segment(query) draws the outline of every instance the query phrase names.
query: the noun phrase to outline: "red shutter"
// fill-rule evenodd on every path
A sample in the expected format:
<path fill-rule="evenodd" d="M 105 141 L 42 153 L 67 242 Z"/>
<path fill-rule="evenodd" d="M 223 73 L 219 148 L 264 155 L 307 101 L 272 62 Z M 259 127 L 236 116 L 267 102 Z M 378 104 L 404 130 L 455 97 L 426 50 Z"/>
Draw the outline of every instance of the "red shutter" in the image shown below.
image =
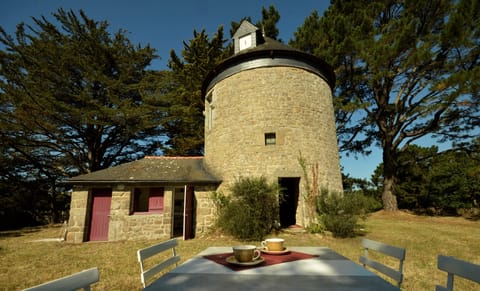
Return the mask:
<path fill-rule="evenodd" d="M 163 211 L 164 203 L 164 192 L 163 188 L 151 188 L 150 191 L 149 200 L 149 204 L 148 202 L 149 207 L 148 211 L 151 212 L 159 212 Z"/>

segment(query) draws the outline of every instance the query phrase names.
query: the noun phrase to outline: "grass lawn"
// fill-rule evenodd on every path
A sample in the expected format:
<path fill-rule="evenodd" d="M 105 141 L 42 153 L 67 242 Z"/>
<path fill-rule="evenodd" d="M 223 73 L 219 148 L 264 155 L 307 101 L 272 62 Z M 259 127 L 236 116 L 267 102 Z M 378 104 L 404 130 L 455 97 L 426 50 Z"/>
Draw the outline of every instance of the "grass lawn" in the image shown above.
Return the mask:
<path fill-rule="evenodd" d="M 446 285 L 446 273 L 437 270 L 437 254 L 451 255 L 480 265 L 480 221 L 470 221 L 462 218 L 444 217 L 430 217 L 416 216 L 401 212 L 394 214 L 379 212 L 369 216 L 364 225 L 363 234 L 353 238 L 339 239 L 326 235 L 284 232 L 278 235 L 286 239 L 286 246 L 327 246 L 358 263 L 358 257 L 363 253 L 359 242 L 363 236 L 407 249 L 407 254 L 404 269 L 405 277 L 402 290 L 434 290 L 436 284 Z M 136 250 L 156 243 L 156 241 L 91 242 L 79 244 L 73 244 L 62 242 L 39 242 L 34 240 L 57 237 L 61 231 L 60 226 L 54 227 L 28 229 L 12 232 L 0 232 L 0 290 L 19 290 L 96 266 L 100 272 L 100 282 L 94 285 L 93 290 L 141 290 L 138 262 L 136 258 Z M 210 234 L 186 241 L 180 240 L 179 253 L 184 261 L 209 246 L 226 246 L 243 243 L 231 238 L 217 234 Z M 480 290 L 480 285 L 455 278 L 455 290 Z M 260 242 L 248 242 L 260 246 Z"/>

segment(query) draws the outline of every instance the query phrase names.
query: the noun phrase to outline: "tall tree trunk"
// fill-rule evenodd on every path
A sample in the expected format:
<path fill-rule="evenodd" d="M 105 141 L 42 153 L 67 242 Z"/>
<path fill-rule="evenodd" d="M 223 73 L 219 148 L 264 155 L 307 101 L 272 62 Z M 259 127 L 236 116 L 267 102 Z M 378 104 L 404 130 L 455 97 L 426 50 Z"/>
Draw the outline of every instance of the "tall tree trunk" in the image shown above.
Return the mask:
<path fill-rule="evenodd" d="M 394 153 L 391 147 L 386 146 L 383 150 L 383 162 L 384 166 L 383 173 L 384 178 L 383 185 L 382 197 L 383 207 L 385 211 L 397 211 L 398 209 L 397 200 L 394 194 L 395 178 L 395 168 L 396 158 L 394 157 Z"/>
<path fill-rule="evenodd" d="M 394 178 L 392 177 L 386 177 L 384 178 L 382 195 L 383 206 L 384 210 L 389 211 L 396 211 L 398 210 L 397 201 L 396 197 L 393 192 L 394 184 Z"/>

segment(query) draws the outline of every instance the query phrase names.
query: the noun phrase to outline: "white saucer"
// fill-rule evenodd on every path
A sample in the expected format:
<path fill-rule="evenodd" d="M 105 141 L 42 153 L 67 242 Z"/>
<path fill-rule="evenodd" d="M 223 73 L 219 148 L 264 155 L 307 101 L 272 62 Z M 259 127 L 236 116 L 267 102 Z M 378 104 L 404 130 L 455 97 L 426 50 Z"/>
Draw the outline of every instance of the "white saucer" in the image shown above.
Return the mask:
<path fill-rule="evenodd" d="M 288 249 L 284 247 L 285 248 L 281 251 L 269 251 L 265 248 L 260 248 L 261 252 L 268 254 L 275 255 L 281 255 L 286 254 L 290 252 L 290 250 L 288 250 Z"/>
<path fill-rule="evenodd" d="M 263 257 L 260 257 L 253 261 L 249 262 L 240 262 L 236 260 L 235 256 L 231 256 L 227 258 L 226 257 L 226 261 L 231 264 L 242 266 L 252 266 L 257 265 L 265 261 Z"/>

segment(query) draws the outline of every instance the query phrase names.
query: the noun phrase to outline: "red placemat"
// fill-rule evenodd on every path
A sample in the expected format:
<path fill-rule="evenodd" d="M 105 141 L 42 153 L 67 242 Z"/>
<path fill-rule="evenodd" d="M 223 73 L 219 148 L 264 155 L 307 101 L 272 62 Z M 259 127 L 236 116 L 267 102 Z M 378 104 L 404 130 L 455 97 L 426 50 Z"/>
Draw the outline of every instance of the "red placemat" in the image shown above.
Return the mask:
<path fill-rule="evenodd" d="M 205 258 L 215 262 L 216 263 L 223 265 L 235 271 L 239 271 L 253 268 L 262 267 L 289 262 L 317 257 L 317 255 L 312 255 L 293 251 L 289 251 L 291 252 L 285 254 L 279 255 L 274 255 L 263 253 L 260 255 L 264 258 L 264 262 L 257 265 L 249 266 L 241 266 L 228 263 L 226 260 L 228 257 L 233 256 L 233 252 L 225 253 L 210 255 L 202 256 Z"/>

